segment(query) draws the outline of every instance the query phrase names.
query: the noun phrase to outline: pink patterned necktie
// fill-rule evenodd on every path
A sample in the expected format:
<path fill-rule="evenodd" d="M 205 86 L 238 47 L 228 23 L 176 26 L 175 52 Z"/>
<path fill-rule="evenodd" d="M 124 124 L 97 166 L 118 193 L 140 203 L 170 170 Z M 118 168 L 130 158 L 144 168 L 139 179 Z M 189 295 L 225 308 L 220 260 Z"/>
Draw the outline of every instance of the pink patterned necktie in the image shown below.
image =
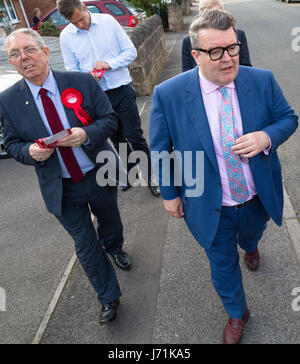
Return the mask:
<path fill-rule="evenodd" d="M 247 186 L 246 180 L 244 175 L 241 161 L 240 157 L 231 150 L 231 148 L 235 143 L 236 136 L 235 133 L 235 121 L 234 117 L 232 104 L 225 87 L 219 88 L 222 95 L 221 106 L 221 127 L 222 145 L 229 182 L 232 199 L 240 204 L 244 203 L 249 197 L 249 192 Z"/>

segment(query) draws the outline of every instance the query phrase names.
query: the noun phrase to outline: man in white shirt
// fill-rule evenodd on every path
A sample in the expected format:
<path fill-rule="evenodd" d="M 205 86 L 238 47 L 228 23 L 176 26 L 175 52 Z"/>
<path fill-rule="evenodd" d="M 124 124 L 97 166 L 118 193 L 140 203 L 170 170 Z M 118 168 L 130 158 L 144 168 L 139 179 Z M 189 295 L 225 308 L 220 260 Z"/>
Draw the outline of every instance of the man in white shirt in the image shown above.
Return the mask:
<path fill-rule="evenodd" d="M 58 9 L 62 16 L 69 20 L 70 24 L 62 31 L 60 38 L 61 48 L 66 69 L 71 71 L 92 72 L 96 70 L 107 70 L 101 78 L 94 76 L 100 86 L 106 93 L 114 109 L 118 113 L 119 121 L 119 126 L 118 131 L 111 139 L 115 147 L 119 153 L 119 143 L 127 143 L 127 148 L 128 154 L 132 151 L 143 151 L 148 156 L 148 176 L 147 181 L 152 193 L 156 196 L 160 195 L 159 186 L 151 186 L 151 167 L 149 147 L 144 137 L 138 110 L 136 103 L 136 93 L 130 85 L 131 79 L 127 66 L 136 58 L 137 54 L 136 49 L 124 30 L 120 25 L 112 16 L 105 14 L 90 14 L 87 9 L 86 5 L 79 0 L 60 0 L 58 3 Z M 135 165 L 128 163 L 128 171 Z M 123 189 L 131 187 L 129 183 Z"/>

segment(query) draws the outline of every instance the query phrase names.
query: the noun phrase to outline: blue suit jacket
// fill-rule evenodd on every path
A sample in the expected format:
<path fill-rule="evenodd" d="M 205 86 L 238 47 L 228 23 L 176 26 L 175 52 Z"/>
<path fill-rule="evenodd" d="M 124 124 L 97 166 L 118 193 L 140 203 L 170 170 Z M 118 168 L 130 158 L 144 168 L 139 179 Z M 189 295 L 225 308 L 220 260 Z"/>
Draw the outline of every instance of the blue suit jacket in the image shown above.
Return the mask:
<path fill-rule="evenodd" d="M 27 83 L 23 79 L 0 94 L 0 117 L 4 125 L 5 143 L 6 148 L 9 154 L 18 161 L 24 164 L 34 166 L 37 174 L 42 194 L 47 207 L 48 211 L 58 216 L 61 216 L 62 204 L 62 193 L 63 187 L 61 175 L 61 171 L 56 152 L 47 160 L 43 162 L 37 162 L 29 155 L 29 147 L 37 139 L 49 136 L 38 111 Z M 88 126 L 84 128 L 89 138 L 89 144 L 81 146 L 93 163 L 96 163 L 97 154 L 102 150 L 111 149 L 106 140 L 117 131 L 118 125 L 118 120 L 106 95 L 101 89 L 91 75 L 78 72 L 63 72 L 53 71 L 60 93 L 67 88 L 74 88 L 80 91 L 83 96 L 83 100 L 82 107 L 90 116 L 94 121 Z M 83 127 L 82 123 L 76 116 L 73 110 L 65 108 L 66 114 L 71 127 Z"/>
<path fill-rule="evenodd" d="M 222 194 L 221 181 L 211 133 L 204 106 L 199 83 L 198 68 L 181 74 L 157 86 L 154 91 L 150 116 L 150 145 L 151 151 L 179 151 L 183 155 L 184 151 L 192 151 L 193 155 L 192 164 L 193 174 L 196 169 L 196 151 L 204 151 L 204 191 L 201 197 L 186 197 L 186 190 L 190 188 L 183 179 L 182 186 L 177 187 L 172 179 L 169 186 L 162 186 L 162 163 L 160 159 L 160 173 L 158 177 L 163 199 L 170 200 L 180 196 L 183 202 L 186 223 L 197 241 L 205 248 L 209 247 L 215 236 L 219 222 L 222 200 Z M 256 131 L 262 130 L 268 133 L 272 143 L 271 153 L 267 156 L 262 152 L 249 160 L 250 166 L 253 176 L 257 192 L 266 210 L 270 216 L 279 226 L 282 222 L 283 198 L 281 168 L 276 149 L 297 129 L 298 119 L 284 97 L 271 72 L 248 67 L 240 66 L 238 75 L 235 80 L 235 84 L 241 112 L 244 134 Z M 159 160 L 154 159 L 153 163 L 155 168 Z M 182 171 L 184 171 L 184 159 Z"/>

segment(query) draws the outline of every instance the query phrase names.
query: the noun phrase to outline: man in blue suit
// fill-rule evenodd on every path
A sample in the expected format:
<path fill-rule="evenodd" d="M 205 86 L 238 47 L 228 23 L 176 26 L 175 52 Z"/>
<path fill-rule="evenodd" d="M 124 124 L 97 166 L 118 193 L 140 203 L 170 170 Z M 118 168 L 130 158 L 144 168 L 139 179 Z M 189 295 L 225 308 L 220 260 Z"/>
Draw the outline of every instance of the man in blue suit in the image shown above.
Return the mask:
<path fill-rule="evenodd" d="M 105 324 L 115 319 L 118 309 L 121 292 L 114 269 L 106 253 L 110 254 L 120 268 L 126 269 L 130 268 L 130 258 L 122 251 L 123 240 L 123 228 L 117 204 L 116 187 L 100 187 L 95 180 L 99 165 L 95 162 L 99 152 L 109 149 L 107 139 L 117 130 L 118 120 L 107 97 L 91 75 L 74 72 L 61 72 L 53 71 L 48 67 L 49 51 L 40 35 L 31 29 L 19 29 L 7 37 L 6 45 L 9 61 L 24 78 L 0 94 L 0 116 L 4 126 L 5 146 L 10 155 L 23 164 L 34 166 L 37 174 L 42 194 L 48 211 L 54 215 L 73 238 L 77 255 L 102 305 L 100 316 L 100 324 Z M 82 108 L 94 121 L 85 127 L 72 109 L 64 107 L 61 98 L 63 91 L 76 89 L 82 96 Z M 42 149 L 34 140 L 47 137 L 67 128 L 71 128 L 72 134 L 61 139 L 55 148 Z M 98 229 L 96 232 L 92 221 L 90 210 L 97 217 Z M 100 237 L 104 244 L 104 249 L 99 241 Z"/>
<path fill-rule="evenodd" d="M 247 266 L 252 270 L 258 269 L 260 258 L 258 248 L 258 243 L 266 227 L 267 220 L 271 217 L 279 226 L 282 222 L 283 199 L 281 169 L 276 150 L 297 129 L 298 119 L 284 97 L 271 72 L 248 67 L 239 66 L 239 45 L 236 38 L 235 21 L 232 15 L 223 10 L 211 9 L 195 19 L 191 26 L 190 31 L 194 57 L 198 67 L 168 80 L 155 88 L 153 96 L 150 118 L 150 143 L 152 156 L 160 154 L 154 161 L 160 185 L 165 208 L 172 217 L 184 218 L 194 237 L 205 250 L 210 262 L 212 281 L 229 316 L 228 322 L 223 333 L 223 343 L 237 343 L 242 339 L 243 327 L 249 316 L 242 280 L 239 262 L 238 245 L 245 251 L 244 259 Z M 191 187 L 182 174 L 182 184 L 176 183 L 172 173 L 175 168 L 173 163 L 168 184 L 164 182 L 164 158 L 173 151 L 182 156 L 188 150 L 193 159 L 188 161 L 183 158 L 177 158 L 177 162 L 182 160 L 184 165 L 178 166 L 177 171 L 184 171 L 188 162 L 190 166 L 189 174 L 195 176 L 200 165 L 195 158 L 196 153 L 202 152 L 204 163 L 204 188 L 201 196 L 190 197 Z"/>

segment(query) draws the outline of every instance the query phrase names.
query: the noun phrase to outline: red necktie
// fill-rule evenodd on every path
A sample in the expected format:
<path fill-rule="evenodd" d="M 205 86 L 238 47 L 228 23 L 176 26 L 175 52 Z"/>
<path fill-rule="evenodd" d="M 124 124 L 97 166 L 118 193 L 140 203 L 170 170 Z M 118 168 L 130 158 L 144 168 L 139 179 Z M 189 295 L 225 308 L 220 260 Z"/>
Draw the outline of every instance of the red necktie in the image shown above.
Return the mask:
<path fill-rule="evenodd" d="M 53 134 L 55 134 L 63 130 L 64 128 L 61 121 L 54 104 L 51 99 L 47 94 L 47 90 L 42 88 L 40 90 L 41 99 L 48 122 Z M 75 183 L 80 181 L 84 179 L 84 175 L 75 157 L 71 147 L 58 147 L 63 160 L 66 167 L 72 179 Z"/>

